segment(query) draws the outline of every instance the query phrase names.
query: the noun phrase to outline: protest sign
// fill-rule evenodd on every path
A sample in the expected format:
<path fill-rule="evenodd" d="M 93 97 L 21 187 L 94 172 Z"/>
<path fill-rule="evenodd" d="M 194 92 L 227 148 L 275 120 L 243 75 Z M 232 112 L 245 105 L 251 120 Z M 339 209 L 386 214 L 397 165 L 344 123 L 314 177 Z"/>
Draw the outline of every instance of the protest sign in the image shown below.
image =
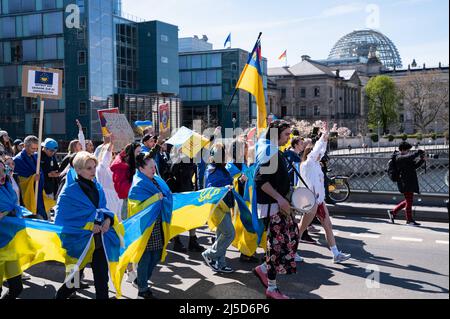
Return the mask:
<path fill-rule="evenodd" d="M 114 148 L 117 152 L 125 148 L 129 144 L 134 142 L 135 136 L 133 131 L 125 115 L 121 114 L 111 113 L 102 113 L 106 121 L 106 129 L 113 135 Z"/>

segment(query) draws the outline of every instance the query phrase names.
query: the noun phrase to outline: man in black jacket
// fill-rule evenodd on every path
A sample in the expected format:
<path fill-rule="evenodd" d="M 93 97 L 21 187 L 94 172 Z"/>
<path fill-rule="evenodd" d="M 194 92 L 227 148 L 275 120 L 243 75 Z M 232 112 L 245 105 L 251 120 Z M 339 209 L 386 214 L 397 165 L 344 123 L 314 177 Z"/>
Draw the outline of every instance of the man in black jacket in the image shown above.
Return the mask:
<path fill-rule="evenodd" d="M 388 211 L 389 218 L 393 224 L 397 215 L 401 210 L 406 209 L 407 223 L 408 226 L 421 226 L 413 219 L 412 212 L 414 193 L 420 194 L 419 184 L 416 170 L 422 166 L 425 162 L 425 153 L 422 149 L 414 152 L 411 151 L 412 145 L 406 142 L 402 142 L 399 147 L 400 152 L 395 158 L 396 169 L 399 175 L 398 184 L 398 188 L 400 193 L 404 194 L 406 200 L 402 202 L 392 211 Z"/>

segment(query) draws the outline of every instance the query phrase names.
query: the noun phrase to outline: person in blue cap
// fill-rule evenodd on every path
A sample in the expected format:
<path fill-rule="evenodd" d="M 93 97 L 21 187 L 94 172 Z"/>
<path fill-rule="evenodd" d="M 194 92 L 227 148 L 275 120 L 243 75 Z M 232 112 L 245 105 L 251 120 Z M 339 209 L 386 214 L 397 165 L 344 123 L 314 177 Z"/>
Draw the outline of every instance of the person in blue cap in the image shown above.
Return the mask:
<path fill-rule="evenodd" d="M 54 139 L 48 138 L 41 144 L 42 148 L 41 163 L 41 168 L 44 175 L 44 190 L 48 197 L 55 200 L 59 185 L 59 166 L 55 155 L 58 149 L 58 143 Z"/>

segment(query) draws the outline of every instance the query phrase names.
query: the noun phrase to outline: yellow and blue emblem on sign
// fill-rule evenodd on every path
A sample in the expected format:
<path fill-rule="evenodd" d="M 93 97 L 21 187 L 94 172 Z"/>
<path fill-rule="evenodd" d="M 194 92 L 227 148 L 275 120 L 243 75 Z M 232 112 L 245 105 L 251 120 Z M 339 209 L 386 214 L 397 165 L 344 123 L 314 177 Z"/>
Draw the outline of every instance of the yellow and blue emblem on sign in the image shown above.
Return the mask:
<path fill-rule="evenodd" d="M 53 85 L 53 73 L 49 72 L 36 71 L 35 74 L 35 83 L 38 84 L 49 85 Z"/>

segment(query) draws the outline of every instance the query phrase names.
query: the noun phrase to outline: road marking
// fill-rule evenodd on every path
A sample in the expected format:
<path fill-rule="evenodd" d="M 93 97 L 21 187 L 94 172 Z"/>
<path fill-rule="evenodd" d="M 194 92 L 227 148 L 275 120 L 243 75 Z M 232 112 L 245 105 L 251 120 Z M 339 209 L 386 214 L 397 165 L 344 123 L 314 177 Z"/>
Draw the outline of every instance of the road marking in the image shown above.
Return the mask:
<path fill-rule="evenodd" d="M 449 245 L 449 241 L 437 240 L 436 239 L 436 244 L 438 244 Z"/>
<path fill-rule="evenodd" d="M 379 235 L 369 234 L 351 234 L 351 237 L 368 238 L 374 239 L 378 239 L 382 236 Z"/>
<path fill-rule="evenodd" d="M 423 242 L 423 239 L 415 238 L 399 237 L 392 237 L 392 240 L 400 241 L 417 242 Z"/>
<path fill-rule="evenodd" d="M 325 235 L 326 234 L 324 230 L 322 228 L 319 233 L 320 234 Z M 340 233 L 338 231 L 333 231 L 334 236 L 336 236 Z"/>

